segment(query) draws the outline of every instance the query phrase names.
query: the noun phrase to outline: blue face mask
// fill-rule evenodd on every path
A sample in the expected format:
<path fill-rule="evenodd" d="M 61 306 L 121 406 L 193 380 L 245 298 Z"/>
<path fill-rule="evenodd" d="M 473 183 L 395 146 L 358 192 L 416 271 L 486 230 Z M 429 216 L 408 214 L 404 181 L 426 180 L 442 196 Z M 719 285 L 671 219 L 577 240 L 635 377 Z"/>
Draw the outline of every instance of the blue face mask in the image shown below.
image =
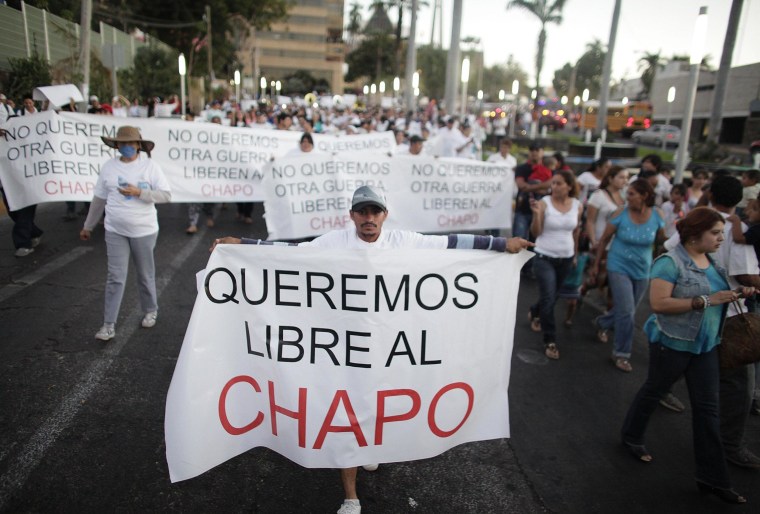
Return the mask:
<path fill-rule="evenodd" d="M 120 154 L 126 158 L 130 159 L 134 157 L 137 153 L 137 149 L 133 146 L 129 145 L 120 145 L 118 148 Z"/>

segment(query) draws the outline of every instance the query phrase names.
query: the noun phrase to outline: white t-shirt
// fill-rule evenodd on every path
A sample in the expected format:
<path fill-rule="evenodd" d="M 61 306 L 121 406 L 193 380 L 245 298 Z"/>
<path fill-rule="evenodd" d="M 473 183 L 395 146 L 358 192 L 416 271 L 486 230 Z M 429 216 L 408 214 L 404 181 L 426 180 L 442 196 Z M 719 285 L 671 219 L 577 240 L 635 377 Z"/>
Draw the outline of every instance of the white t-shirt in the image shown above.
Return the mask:
<path fill-rule="evenodd" d="M 448 236 L 424 235 L 416 232 L 400 230 L 382 230 L 377 241 L 371 243 L 364 241 L 358 237 L 355 226 L 340 230 L 335 230 L 318 237 L 312 241 L 301 243 L 297 246 L 304 246 L 333 249 L 446 249 L 448 245 Z"/>
<path fill-rule="evenodd" d="M 683 205 L 679 211 L 675 211 L 674 205 L 671 201 L 667 201 L 662 204 L 661 208 L 663 212 L 665 225 L 664 230 L 665 236 L 669 238 L 676 232 L 676 225 L 677 221 L 683 218 L 686 214 L 685 205 Z"/>
<path fill-rule="evenodd" d="M 599 241 L 606 227 L 608 221 L 610 217 L 620 206 L 616 204 L 609 194 L 606 190 L 598 189 L 592 193 L 587 202 L 587 206 L 597 208 L 597 214 L 594 225 L 594 230 L 595 240 Z"/>
<path fill-rule="evenodd" d="M 726 221 L 724 228 L 724 241 L 716 252 L 712 253 L 712 257 L 718 265 L 726 270 L 730 289 L 735 289 L 741 286 L 734 277 L 740 275 L 757 275 L 760 271 L 756 255 L 753 246 L 734 242 L 732 234 L 732 223 Z M 665 250 L 673 250 L 680 242 L 678 231 L 664 243 Z M 728 308 L 727 318 L 739 314 L 731 303 Z M 740 301 L 741 311 L 746 312 L 745 304 Z M 742 232 L 746 232 L 747 226 L 742 222 Z M 725 219 L 730 215 L 720 212 L 721 216 Z"/>
<path fill-rule="evenodd" d="M 143 189 L 170 191 L 170 186 L 159 165 L 141 152 L 137 159 L 128 163 L 124 163 L 117 157 L 111 159 L 102 166 L 93 195 L 106 200 L 106 206 L 105 229 L 120 235 L 132 238 L 143 237 L 154 233 L 158 231 L 157 213 L 153 202 L 146 202 L 137 197 L 126 197 L 118 191 L 120 178 L 127 183 L 131 184 Z"/>
<path fill-rule="evenodd" d="M 513 155 L 509 154 L 505 157 L 499 152 L 497 152 L 488 156 L 487 162 L 497 163 L 503 165 L 507 166 L 512 171 L 517 164 L 516 158 Z"/>
<path fill-rule="evenodd" d="M 585 204 L 592 193 L 598 189 L 602 181 L 596 177 L 591 171 L 585 171 L 578 176 L 577 181 L 581 187 L 581 191 L 579 197 L 580 201 Z"/>
<path fill-rule="evenodd" d="M 540 201 L 546 203 L 542 233 L 536 238 L 535 247 L 536 253 L 555 258 L 567 258 L 575 256 L 575 245 L 573 233 L 578 224 L 578 213 L 581 205 L 578 199 L 573 198 L 571 208 L 566 212 L 562 212 L 556 209 L 552 203 L 550 196 L 543 196 Z"/>

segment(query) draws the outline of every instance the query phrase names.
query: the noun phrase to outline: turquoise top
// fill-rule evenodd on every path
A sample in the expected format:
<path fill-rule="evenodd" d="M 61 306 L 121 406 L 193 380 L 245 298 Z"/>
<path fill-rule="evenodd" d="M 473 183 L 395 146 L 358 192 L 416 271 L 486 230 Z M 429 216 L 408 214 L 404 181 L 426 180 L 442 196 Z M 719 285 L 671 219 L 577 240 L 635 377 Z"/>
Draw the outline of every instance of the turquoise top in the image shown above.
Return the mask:
<path fill-rule="evenodd" d="M 715 305 L 706 309 L 696 339 L 692 341 L 672 338 L 663 333 L 657 325 L 654 313 L 649 317 L 644 326 L 644 330 L 650 342 L 656 342 L 674 350 L 699 354 L 708 352 L 721 342 L 719 331 L 723 313 L 723 305 Z M 678 267 L 671 258 L 659 258 L 654 264 L 651 271 L 651 279 L 658 278 L 674 284 L 678 281 Z M 710 293 L 728 289 L 728 284 L 712 264 L 705 270 L 710 286 Z"/>
<path fill-rule="evenodd" d="M 649 218 L 645 223 L 637 224 L 632 221 L 627 207 L 620 214 L 609 221 L 617 229 L 608 253 L 607 270 L 629 276 L 632 280 L 643 280 L 648 278 L 653 258 L 653 246 L 658 231 L 664 227 L 664 221 L 654 207 Z"/>

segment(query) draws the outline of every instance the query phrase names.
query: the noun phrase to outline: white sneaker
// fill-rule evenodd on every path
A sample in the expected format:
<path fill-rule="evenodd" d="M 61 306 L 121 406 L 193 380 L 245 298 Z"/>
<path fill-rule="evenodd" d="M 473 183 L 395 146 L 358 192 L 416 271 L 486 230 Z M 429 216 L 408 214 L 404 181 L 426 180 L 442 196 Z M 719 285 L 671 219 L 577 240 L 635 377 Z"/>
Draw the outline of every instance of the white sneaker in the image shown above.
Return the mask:
<path fill-rule="evenodd" d="M 380 464 L 370 464 L 366 465 L 363 465 L 362 468 L 367 471 L 374 471 L 378 469 L 379 465 Z"/>
<path fill-rule="evenodd" d="M 346 499 L 343 503 L 340 508 L 337 512 L 337 514 L 361 514 L 361 506 L 359 500 L 350 500 Z"/>
<path fill-rule="evenodd" d="M 25 257 L 34 252 L 34 248 L 18 248 L 15 252 L 14 256 L 19 257 Z"/>
<path fill-rule="evenodd" d="M 115 337 L 115 326 L 112 324 L 104 324 L 95 335 L 95 338 L 102 341 L 107 341 Z"/>
<path fill-rule="evenodd" d="M 157 311 L 153 311 L 145 314 L 140 325 L 144 328 L 151 328 L 155 326 L 157 317 Z"/>

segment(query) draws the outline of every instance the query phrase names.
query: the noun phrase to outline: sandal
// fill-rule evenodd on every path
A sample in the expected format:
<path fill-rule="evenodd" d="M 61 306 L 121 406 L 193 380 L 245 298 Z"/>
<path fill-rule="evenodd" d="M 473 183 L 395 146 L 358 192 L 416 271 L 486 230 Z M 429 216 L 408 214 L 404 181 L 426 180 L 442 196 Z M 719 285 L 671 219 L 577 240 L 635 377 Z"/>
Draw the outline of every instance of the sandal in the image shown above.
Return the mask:
<path fill-rule="evenodd" d="M 547 343 L 545 346 L 545 355 L 549 358 L 554 360 L 558 360 L 559 358 L 559 352 L 555 343 Z"/>
<path fill-rule="evenodd" d="M 528 318 L 530 323 L 530 327 L 532 331 L 537 332 L 541 332 L 542 330 L 540 319 L 540 317 L 536 316 L 535 318 L 533 314 L 529 309 Z"/>
<path fill-rule="evenodd" d="M 624 372 L 628 373 L 632 371 L 632 366 L 627 358 L 619 357 L 612 357 L 612 360 L 616 368 Z"/>
<path fill-rule="evenodd" d="M 652 461 L 653 459 L 652 455 L 649 452 L 644 445 L 640 445 L 629 443 L 624 441 L 623 444 L 634 457 L 639 460 L 643 462 L 648 463 Z"/>
<path fill-rule="evenodd" d="M 608 330 L 601 328 L 598 322 L 598 318 L 595 318 L 593 321 L 594 326 L 597 328 L 596 336 L 598 341 L 601 343 L 608 343 L 609 337 Z"/>

